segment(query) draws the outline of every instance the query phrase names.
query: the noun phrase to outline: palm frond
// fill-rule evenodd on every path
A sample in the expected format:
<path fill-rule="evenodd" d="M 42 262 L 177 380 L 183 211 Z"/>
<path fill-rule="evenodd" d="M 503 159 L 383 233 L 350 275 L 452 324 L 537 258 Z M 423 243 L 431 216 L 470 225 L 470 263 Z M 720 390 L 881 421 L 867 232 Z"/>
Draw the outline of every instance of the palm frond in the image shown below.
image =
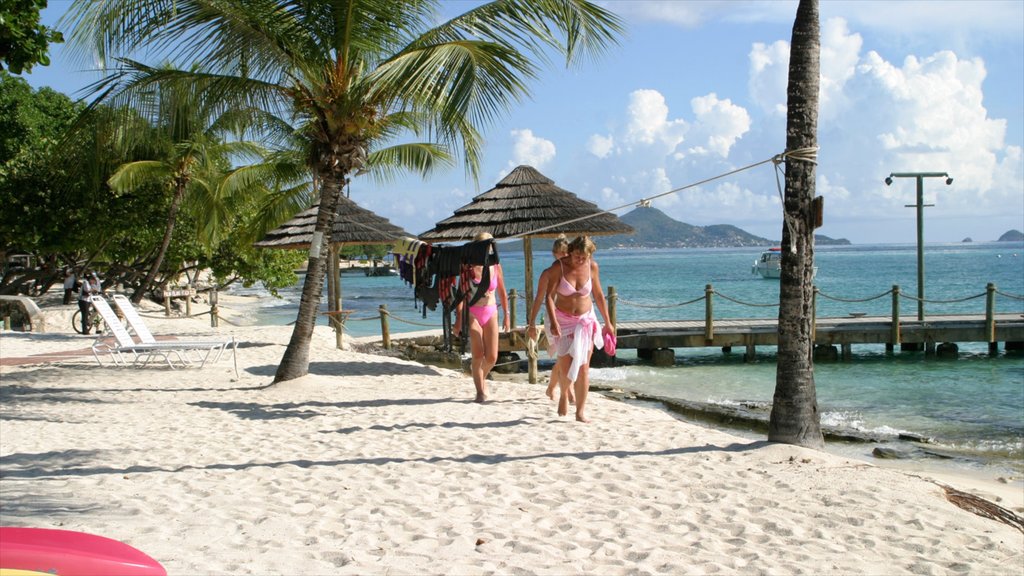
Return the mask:
<path fill-rule="evenodd" d="M 449 167 L 454 164 L 452 156 L 449 151 L 433 143 L 404 143 L 371 152 L 368 156 L 368 170 L 376 183 L 386 183 L 394 181 L 402 173 L 408 171 L 418 172 L 424 178 L 441 168 Z"/>

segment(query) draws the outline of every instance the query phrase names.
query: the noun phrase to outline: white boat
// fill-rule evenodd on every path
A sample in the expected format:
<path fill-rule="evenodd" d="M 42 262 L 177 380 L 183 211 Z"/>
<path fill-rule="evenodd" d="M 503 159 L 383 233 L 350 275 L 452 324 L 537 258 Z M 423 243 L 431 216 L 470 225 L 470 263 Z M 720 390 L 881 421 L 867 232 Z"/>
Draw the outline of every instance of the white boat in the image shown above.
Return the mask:
<path fill-rule="evenodd" d="M 773 279 L 778 279 L 781 275 L 781 248 L 774 247 L 762 253 L 759 259 L 755 260 L 752 269 L 752 273 L 759 274 L 764 278 Z M 812 276 L 816 276 L 817 268 L 816 265 L 813 269 Z"/>
<path fill-rule="evenodd" d="M 764 278 L 780 278 L 781 274 L 781 248 L 774 247 L 762 253 L 758 259 L 754 261 L 752 273 L 759 274 Z"/>

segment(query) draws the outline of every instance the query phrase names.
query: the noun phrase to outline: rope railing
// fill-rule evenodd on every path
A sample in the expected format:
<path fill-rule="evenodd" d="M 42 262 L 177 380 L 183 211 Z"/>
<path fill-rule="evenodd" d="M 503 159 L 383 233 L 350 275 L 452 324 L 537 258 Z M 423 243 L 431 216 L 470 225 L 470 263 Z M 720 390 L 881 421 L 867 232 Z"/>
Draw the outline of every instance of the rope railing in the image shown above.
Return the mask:
<path fill-rule="evenodd" d="M 867 302 L 882 298 L 891 295 L 894 291 L 891 289 L 875 296 L 859 299 L 850 299 L 829 295 L 823 292 L 818 291 L 817 294 L 822 297 L 834 301 L 848 303 L 860 303 Z"/>
<path fill-rule="evenodd" d="M 680 307 L 699 302 L 705 300 L 704 296 L 699 297 L 689 301 L 666 305 L 658 305 L 642 304 L 637 302 L 633 302 L 623 298 L 619 295 L 617 299 L 618 302 L 639 308 L 660 309 L 666 309 Z"/>
<path fill-rule="evenodd" d="M 1024 295 L 1017 295 L 1004 292 L 997 289 L 994 292 L 999 295 L 1009 298 L 1017 300 L 1024 300 Z"/>
<path fill-rule="evenodd" d="M 776 307 L 780 304 L 778 302 L 768 303 L 752 303 L 739 300 L 716 291 L 712 292 L 717 295 L 726 300 L 742 305 L 753 307 Z"/>
<path fill-rule="evenodd" d="M 987 296 L 985 292 L 970 296 L 958 299 L 946 300 L 922 299 L 902 291 L 900 291 L 900 295 L 916 302 L 920 302 L 936 304 L 950 304 L 963 302 Z"/>

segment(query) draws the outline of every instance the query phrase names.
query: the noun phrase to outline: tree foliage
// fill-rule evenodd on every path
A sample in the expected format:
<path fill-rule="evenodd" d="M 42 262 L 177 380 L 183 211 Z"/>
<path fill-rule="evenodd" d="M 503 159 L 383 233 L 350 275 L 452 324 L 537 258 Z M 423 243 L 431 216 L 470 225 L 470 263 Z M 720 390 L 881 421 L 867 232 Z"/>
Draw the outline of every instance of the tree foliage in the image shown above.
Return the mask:
<path fill-rule="evenodd" d="M 131 155 L 120 153 L 114 143 L 117 133 L 125 128 L 124 114 L 101 107 L 83 116 L 84 105 L 48 88 L 34 90 L 22 79 L 0 71 L 0 207 L 0 254 L 27 253 L 43 265 L 37 270 L 17 271 L 0 277 L 0 293 L 22 292 L 29 281 L 44 286 L 61 280 L 63 267 L 78 269 L 88 266 L 99 269 L 109 284 L 140 285 L 164 233 L 170 197 L 163 186 L 152 182 L 118 194 L 106 182 L 123 163 L 139 160 L 152 151 L 138 146 Z M 158 283 L 175 280 L 186 269 L 213 269 L 221 286 L 236 282 L 252 284 L 263 280 L 271 291 L 295 283 L 296 254 L 254 249 L 252 222 L 258 222 L 263 204 L 268 201 L 259 186 L 245 186 L 253 193 L 227 195 L 215 211 L 204 202 L 186 202 L 168 250 L 168 265 Z M 207 241 L 200 241 L 200 230 L 209 229 L 209 217 L 215 212 L 232 214 Z M 136 114 L 130 124 L 139 133 L 154 129 Z"/>
<path fill-rule="evenodd" d="M 4 0 L 0 5 L 0 72 L 5 62 L 10 73 L 19 74 L 30 71 L 35 64 L 49 65 L 49 44 L 64 42 L 62 33 L 52 28 L 40 24 L 40 11 L 47 6 L 47 0 Z"/>

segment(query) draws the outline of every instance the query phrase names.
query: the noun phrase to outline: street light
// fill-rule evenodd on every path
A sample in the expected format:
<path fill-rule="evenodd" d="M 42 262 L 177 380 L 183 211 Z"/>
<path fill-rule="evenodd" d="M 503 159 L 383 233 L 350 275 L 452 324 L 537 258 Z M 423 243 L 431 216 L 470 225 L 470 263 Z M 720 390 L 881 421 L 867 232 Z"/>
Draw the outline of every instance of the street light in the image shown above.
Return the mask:
<path fill-rule="evenodd" d="M 923 246 L 923 208 L 935 205 L 923 203 L 923 179 L 930 177 L 945 178 L 946 185 L 951 185 L 954 179 L 944 172 L 913 172 L 911 173 L 892 173 L 884 180 L 887 186 L 892 184 L 894 178 L 915 178 L 917 182 L 917 203 L 912 205 L 904 205 L 908 207 L 915 207 L 917 211 L 917 251 L 918 317 L 919 322 L 924 320 L 924 269 Z"/>

